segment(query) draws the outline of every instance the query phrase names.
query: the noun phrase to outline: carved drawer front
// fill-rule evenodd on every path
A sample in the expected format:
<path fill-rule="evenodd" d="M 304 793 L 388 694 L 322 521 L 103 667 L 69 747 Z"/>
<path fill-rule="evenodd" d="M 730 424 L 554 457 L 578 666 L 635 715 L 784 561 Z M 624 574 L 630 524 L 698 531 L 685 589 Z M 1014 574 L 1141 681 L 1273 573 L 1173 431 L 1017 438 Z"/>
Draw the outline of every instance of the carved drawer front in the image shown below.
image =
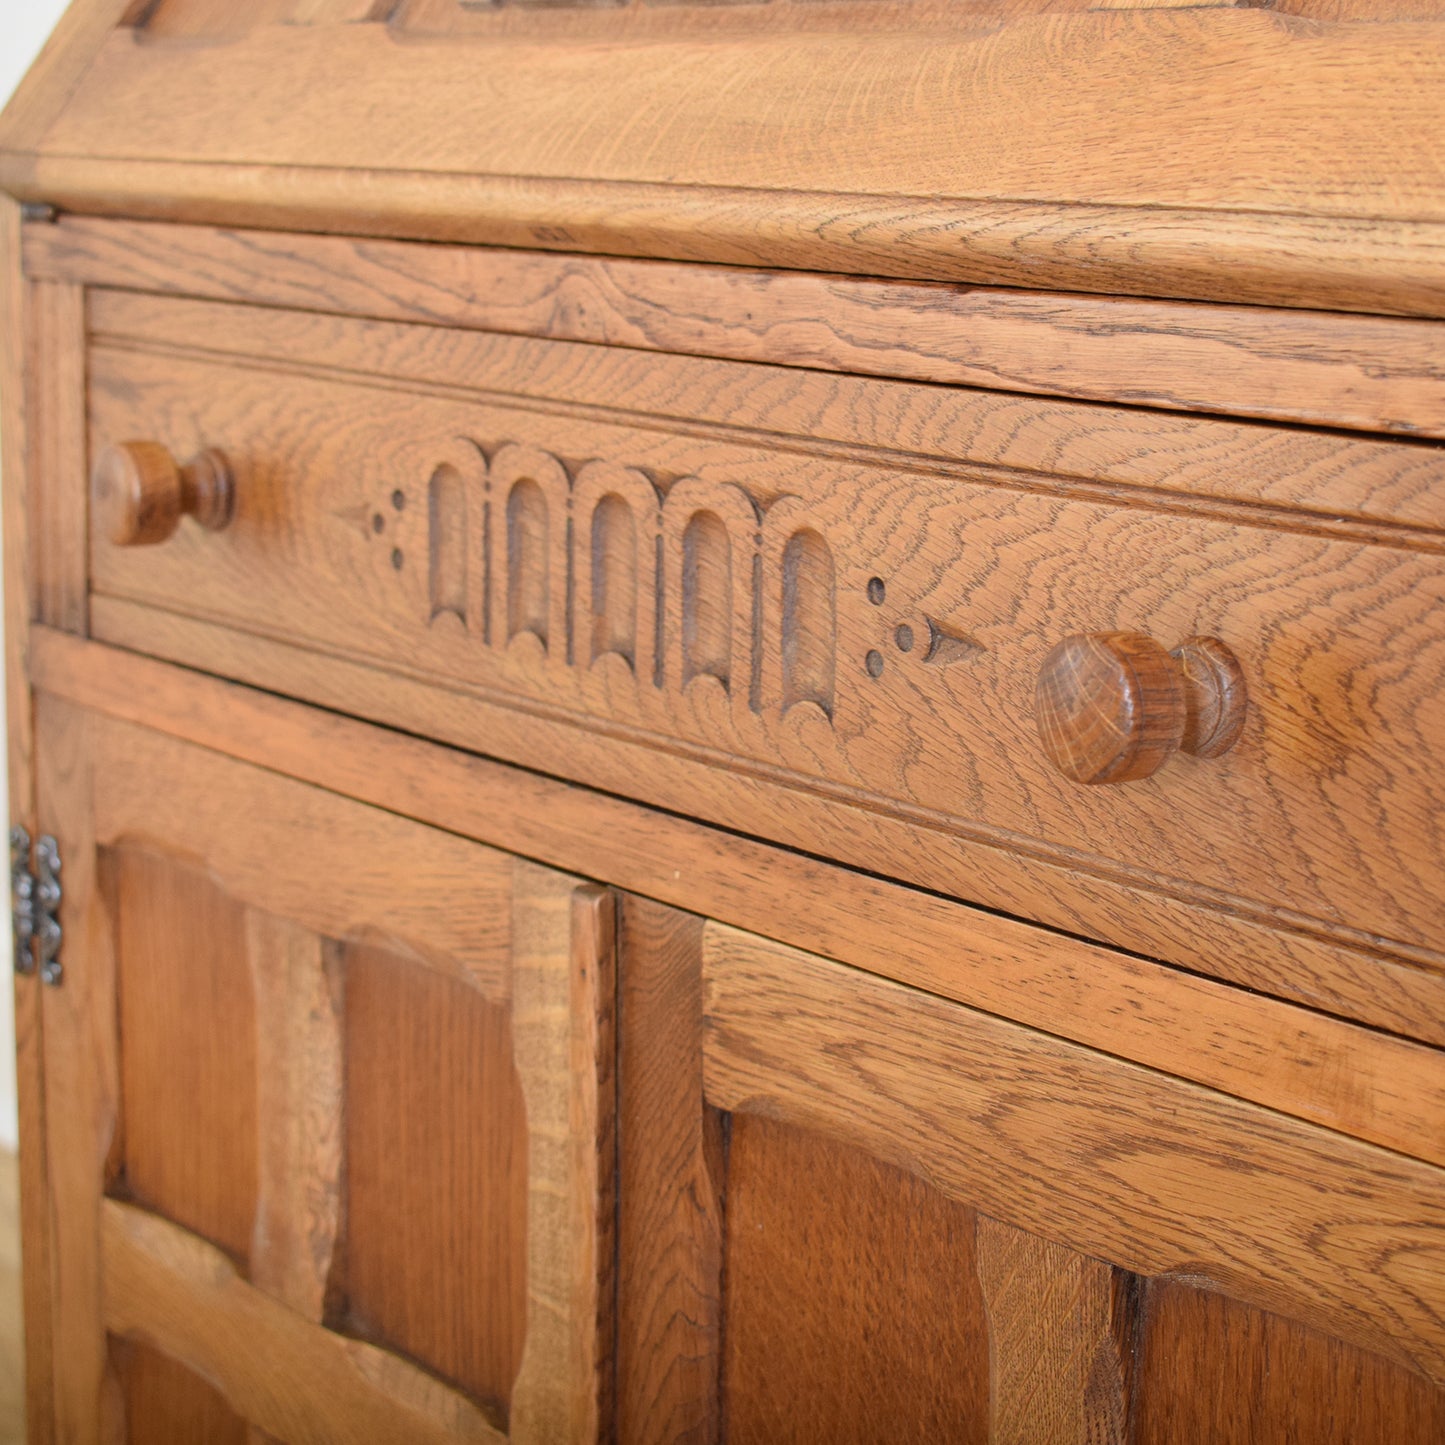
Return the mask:
<path fill-rule="evenodd" d="M 1231 917 L 1432 961 L 1445 943 L 1445 461 L 1438 449 L 596 347 L 98 292 L 90 295 L 90 447 L 100 489 L 91 536 L 91 625 L 95 635 L 304 695 L 1012 909 L 1047 915 L 1048 882 L 1021 904 L 995 857 L 1068 882 L 1082 931 L 1099 927 L 1116 895 L 1222 905 Z"/>

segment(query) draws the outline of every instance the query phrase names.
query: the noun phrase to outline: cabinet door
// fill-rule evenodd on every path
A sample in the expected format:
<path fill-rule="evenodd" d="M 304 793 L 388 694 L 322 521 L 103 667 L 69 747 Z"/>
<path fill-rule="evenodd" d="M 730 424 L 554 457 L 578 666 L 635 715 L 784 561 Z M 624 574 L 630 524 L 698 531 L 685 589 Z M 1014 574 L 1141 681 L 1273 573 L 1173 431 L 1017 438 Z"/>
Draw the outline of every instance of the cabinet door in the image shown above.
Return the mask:
<path fill-rule="evenodd" d="M 292 779 L 40 697 L 37 807 L 62 856 L 62 981 L 44 996 L 46 1134 L 49 1149 L 56 1420 L 61 1441 L 169 1445 L 197 1442 L 586 1442 L 609 1429 L 611 1265 L 611 897 L 602 889 Z"/>
<path fill-rule="evenodd" d="M 857 970 L 629 896 L 620 929 L 618 1395 L 619 1437 L 628 1442 L 983 1442 L 1018 1445 L 1423 1445 L 1445 1439 L 1445 1185 L 1439 1169 Z"/>

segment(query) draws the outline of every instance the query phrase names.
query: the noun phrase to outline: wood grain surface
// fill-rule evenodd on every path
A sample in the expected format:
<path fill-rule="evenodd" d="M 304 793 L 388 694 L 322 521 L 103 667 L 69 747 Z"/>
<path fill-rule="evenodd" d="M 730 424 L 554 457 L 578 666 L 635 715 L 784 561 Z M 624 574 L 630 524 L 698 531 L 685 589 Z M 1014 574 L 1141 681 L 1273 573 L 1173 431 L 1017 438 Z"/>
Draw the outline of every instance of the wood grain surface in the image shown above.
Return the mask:
<path fill-rule="evenodd" d="M 512 1394 L 510 1438 L 521 1445 L 586 1445 L 611 1433 L 613 1414 L 613 1323 L 616 1198 L 615 1046 L 616 942 L 614 901 L 608 890 L 517 859 L 513 874 L 512 921 L 515 987 L 512 1020 L 514 1056 L 526 1107 L 529 1156 L 527 1231 L 527 1337 Z"/>
<path fill-rule="evenodd" d="M 32 484 L 33 450 L 28 446 L 30 399 L 26 384 L 30 356 L 26 326 L 35 291 L 22 280 L 20 261 L 21 214 L 17 204 L 0 197 L 0 494 L 3 498 L 3 566 L 6 750 L 10 826 L 18 823 L 36 838 L 32 699 L 27 675 L 28 629 L 33 597 L 32 535 L 28 505 Z M 40 980 L 36 974 L 14 976 L 18 1140 L 20 1155 L 20 1226 L 27 1242 L 21 1261 L 25 1327 L 30 1337 L 25 1352 L 25 1413 L 33 1445 L 50 1445 L 55 1427 L 51 1371 L 49 1229 L 44 1108 L 44 1074 Z"/>
<path fill-rule="evenodd" d="M 1179 1440 L 1207 1440 L 1213 1445 L 1285 1445 L 1305 1441 L 1321 1445 L 1427 1445 L 1445 1433 L 1445 1399 L 1427 1380 L 1377 1356 L 1367 1355 L 1302 1325 L 1180 1280 L 1164 1279 L 1147 1282 L 1138 1337 L 1136 1410 L 1133 1439 L 1140 1445 L 1172 1445 Z"/>
<path fill-rule="evenodd" d="M 244 1420 L 231 1409 L 222 1394 L 201 1377 L 152 1347 L 134 1341 L 112 1340 L 110 1352 L 122 1394 L 127 1445 L 162 1445 L 175 1440 L 205 1441 L 209 1445 L 258 1445 Z"/>
<path fill-rule="evenodd" d="M 73 707 L 44 698 L 36 700 L 36 732 L 45 742 L 36 752 L 36 808 L 58 841 L 64 869 L 63 897 L 59 917 L 71 964 L 83 953 L 84 966 L 67 968 L 64 988 L 44 988 L 40 1008 L 44 1042 L 44 1098 L 52 1105 L 45 1110 L 51 1364 L 48 1382 L 52 1394 L 55 1439 L 90 1443 L 118 1433 L 120 1403 L 106 1344 L 100 1211 L 101 1193 L 119 1161 L 120 1062 L 118 1055 L 115 938 L 101 903 L 100 856 L 91 803 L 93 775 L 91 719 Z"/>
<path fill-rule="evenodd" d="M 87 618 L 87 549 L 74 524 L 76 517 L 87 514 L 87 436 L 85 418 L 86 379 L 84 297 L 81 287 L 60 283 L 35 286 L 31 294 L 29 409 L 27 443 L 31 450 L 30 530 L 36 593 L 36 615 L 57 626 L 84 632 Z"/>
<path fill-rule="evenodd" d="M 868 975 L 711 924 L 704 941 L 706 1095 L 715 1105 L 829 1133 L 922 1176 L 950 1196 L 1057 1244 L 1143 1275 L 1181 1274 L 1418 1370 L 1438 1386 L 1445 1378 L 1445 1336 L 1440 1327 L 1440 1176 L 1436 1170 Z"/>
<path fill-rule="evenodd" d="M 742 1115 L 732 1119 L 728 1163 L 724 1402 L 728 1439 L 755 1445 L 807 1445 L 822 1440 L 855 1445 L 887 1438 L 985 1444 L 989 1439 L 989 1365 L 983 1302 L 976 1278 L 971 1210 L 964 1203 L 898 1167 L 894 1160 L 764 1118 Z"/>
<path fill-rule="evenodd" d="M 949 475 L 1005 473 L 1016 487 L 1070 488 L 1087 495 L 1238 515 L 1228 504 L 1244 504 L 1257 520 L 1408 541 L 1406 529 L 1445 530 L 1445 506 L 1438 483 L 1443 448 L 1321 432 L 1018 396 L 966 388 L 915 385 L 839 374 L 824 377 L 787 367 L 726 364 L 673 353 L 664 363 L 644 351 L 369 320 L 372 313 L 388 311 L 395 281 L 378 291 L 368 282 L 350 301 L 364 315 L 345 319 L 302 310 L 217 303 L 92 288 L 86 299 L 91 338 L 196 355 L 223 351 L 249 360 L 318 368 L 587 408 L 742 433 L 786 434 L 795 446 L 832 444 L 900 455 Z M 136 284 L 154 285 L 156 270 L 185 265 L 185 254 L 159 253 Z M 207 286 L 242 302 L 250 295 L 231 269 Z M 329 275 L 317 281 L 325 302 L 337 280 Z"/>
<path fill-rule="evenodd" d="M 344 1052 L 348 1062 L 344 1094 L 345 1236 L 326 1323 L 415 1361 L 486 1406 L 498 1422 L 505 1420 L 527 1329 L 527 1237 L 528 1123 L 514 1063 L 508 1010 L 468 984 L 423 968 L 392 949 L 362 943 L 345 948 Z"/>
<path fill-rule="evenodd" d="M 258 1192 L 259 1154 L 282 1141 L 261 1140 L 258 1105 L 258 1014 L 250 978 L 246 911 L 202 871 L 157 853 L 123 846 L 103 856 L 102 880 L 114 927 L 117 996 L 120 1080 L 119 1135 L 113 1153 L 122 1194 L 217 1245 L 244 1267 L 249 1265 Z M 264 1257 L 258 1264 L 256 1284 L 272 1283 L 273 1273 Z"/>
<path fill-rule="evenodd" d="M 980 1215 L 976 1225 L 976 1268 L 986 1309 L 990 1359 L 990 1445 L 1031 1445 L 1042 1439 L 1102 1445 L 1124 1445 L 1128 1441 L 1134 1345 L 1129 1277 L 1101 1261 L 1084 1257 L 1036 1236 Z"/>
<path fill-rule="evenodd" d="M 437 832 L 288 780 L 249 769 L 196 748 L 186 749 L 139 729 L 107 730 L 95 745 L 103 767 L 94 792 L 97 827 L 104 842 L 141 838 L 201 859 L 230 897 L 298 923 L 327 938 L 389 938 L 420 963 L 461 978 L 495 1001 L 506 1001 L 510 988 L 507 921 L 498 901 L 505 899 L 510 860 Z M 339 875 L 350 880 L 344 893 L 335 886 Z"/>
<path fill-rule="evenodd" d="M 1245 212 L 1220 217 L 1206 208 L 1157 208 L 848 194 L 503 176 L 462 177 L 423 172 L 33 156 L 0 149 L 0 187 L 25 201 L 108 217 L 515 247 L 1023 287 L 1049 282 L 1056 289 L 1439 318 L 1445 311 L 1445 243 L 1438 223 Z"/>
<path fill-rule="evenodd" d="M 244 929 L 245 953 L 254 1018 L 256 1054 L 251 1082 L 255 1101 L 256 1186 L 241 1196 L 252 1207 L 247 1279 L 308 1319 L 323 1322 L 339 1265 L 338 1248 L 343 1236 L 343 1211 L 350 1215 L 349 1188 L 343 1192 L 344 1153 L 341 1123 L 344 1060 L 343 967 L 339 949 L 320 936 L 289 920 L 248 909 Z"/>
<path fill-rule="evenodd" d="M 352 661 L 380 663 L 527 715 L 485 733 L 488 752 L 612 789 L 618 783 L 584 766 L 585 744 L 560 732 L 570 722 L 655 755 L 620 790 L 805 847 L 817 847 L 816 827 L 790 836 L 749 795 L 761 783 L 828 801 L 849 819 L 830 851 L 857 831 L 859 811 L 935 832 L 943 849 L 960 838 L 1107 881 L 1436 956 L 1445 942 L 1442 680 L 1434 617 L 1445 594 L 1436 558 L 1420 549 L 1318 535 L 1307 520 L 1124 506 L 1030 482 L 924 468 L 900 454 L 851 455 L 750 436 L 468 395 L 103 346 L 90 352 L 92 446 L 119 436 L 152 436 L 180 455 L 219 444 L 237 469 L 237 513 L 223 534 L 184 527 L 152 557 L 92 540 L 93 597 L 158 608 L 150 635 L 113 633 L 97 611 L 97 634 L 164 653 L 171 614 L 192 615 Z M 1219 638 L 1239 660 L 1251 702 L 1242 737 L 1225 757 L 1184 759 L 1129 787 L 1084 790 L 1057 774 L 1037 739 L 1035 689 L 1046 656 L 1065 635 L 1142 632 L 1168 649 L 1197 634 Z M 636 573 L 631 641 L 600 657 L 582 653 L 598 604 L 580 569 L 603 497 L 622 498 L 644 556 L 660 542 L 662 567 Z M 472 559 L 462 617 L 434 601 L 443 536 Z M 1015 906 L 964 869 L 922 875 L 899 862 L 904 875 L 999 908 Z M 793 548 L 806 543 L 820 558 L 805 576 L 806 607 L 789 607 Z M 454 526 L 428 505 L 438 476 L 456 475 Z M 801 681 L 800 659 L 824 659 L 826 684 Z M 887 858 L 850 853 L 845 861 L 889 869 Z M 689 572 L 699 538 L 710 561 Z"/>
<path fill-rule="evenodd" d="M 59 1428 L 77 1441 L 100 1441 L 119 1428 L 133 1356 L 106 1339 L 139 1340 L 217 1387 L 251 1428 L 250 1445 L 282 1440 L 500 1440 L 511 1393 L 510 1439 L 520 1445 L 593 1440 L 610 1428 L 615 1137 L 613 1131 L 614 929 L 609 891 L 179 741 L 91 716 L 46 699 L 40 799 L 65 858 L 65 987 L 46 989 L 48 1090 L 66 1084 L 79 1107 L 50 1114 L 52 1306 L 65 1356 L 52 1381 Z M 285 847 L 264 836 L 267 826 L 286 830 Z"/>
<path fill-rule="evenodd" d="M 619 1440 L 719 1445 L 724 1435 L 718 1410 L 723 1326 L 722 1276 L 726 1148 L 722 1115 L 704 1104 L 702 1074 L 701 919 L 635 896 L 624 897 L 619 937 L 618 1088 L 619 1184 L 617 1310 L 617 1430 Z"/>
<path fill-rule="evenodd" d="M 245 1281 L 223 1253 L 176 1225 L 113 1199 L 101 1204 L 106 1328 L 121 1336 L 137 1335 L 152 1342 L 169 1356 L 217 1383 L 240 1414 L 271 1434 L 299 1445 L 336 1445 L 363 1439 L 382 1445 L 453 1445 L 459 1441 L 498 1445 L 506 1439 L 465 1396 L 447 1388 L 400 1357 L 319 1328 Z M 266 1340 L 270 1348 L 257 1351 L 255 1341 Z"/>
<path fill-rule="evenodd" d="M 1437 326 L 1421 322 L 1260 308 L 1215 306 L 950 286 L 513 251 L 67 218 L 25 228 L 25 266 L 33 278 L 383 318 L 1020 392 L 1435 436 L 1445 435 L 1445 382 Z"/>
<path fill-rule="evenodd" d="M 37 639 L 35 684 L 46 691 L 370 801 L 486 842 L 499 840 L 553 865 L 897 977 L 904 982 L 1400 1150 L 1445 1162 L 1445 1141 L 1418 1126 L 1438 1111 L 1440 1053 L 1289 1005 L 880 879 L 470 755 L 42 630 Z M 1431 1036 L 1430 1021 L 1441 1012 L 1428 975 L 1363 960 L 1299 958 L 1300 973 L 1365 1017 Z M 1275 971 L 1287 956 L 1278 946 L 1266 953 Z"/>
<path fill-rule="evenodd" d="M 52 93 L 39 120 L 15 127 L 3 181 L 21 195 L 140 214 L 161 212 L 332 230 L 344 223 L 407 232 L 524 244 L 955 279 L 1012 279 L 1063 287 L 1440 312 L 1439 159 L 1426 140 L 1440 119 L 1430 71 L 1434 19 L 1352 24 L 1227 8 L 1108 8 L 1082 13 L 992 15 L 937 9 L 841 19 L 876 7 L 831 5 L 812 23 L 806 6 L 762 7 L 763 21 L 687 8 L 654 21 L 600 16 L 570 40 L 533 20 L 507 36 L 508 63 L 478 71 L 473 45 L 433 15 L 402 44 L 384 23 L 265 24 L 203 44 L 114 30 L 80 86 Z M 1055 81 L 1042 103 L 1034 79 L 1044 65 Z M 1256 105 L 1260 77 L 1270 78 L 1271 105 Z"/>

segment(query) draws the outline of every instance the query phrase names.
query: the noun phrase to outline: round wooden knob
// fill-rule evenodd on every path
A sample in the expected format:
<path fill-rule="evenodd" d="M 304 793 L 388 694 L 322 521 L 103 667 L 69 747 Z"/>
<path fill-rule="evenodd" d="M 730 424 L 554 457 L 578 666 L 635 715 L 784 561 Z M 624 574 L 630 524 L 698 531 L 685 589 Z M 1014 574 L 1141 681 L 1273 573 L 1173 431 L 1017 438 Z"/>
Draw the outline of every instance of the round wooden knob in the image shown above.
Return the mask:
<path fill-rule="evenodd" d="M 200 525 L 214 531 L 226 527 L 234 508 L 234 480 L 227 460 L 221 452 L 208 448 L 181 467 L 164 447 L 151 441 L 133 441 L 110 446 L 99 456 L 92 473 L 93 502 L 105 535 L 116 546 L 152 545 L 170 538 L 183 515 L 193 516 Z"/>
<path fill-rule="evenodd" d="M 1244 723 L 1247 701 L 1242 668 L 1227 647 L 1215 638 L 1192 638 L 1170 651 L 1141 633 L 1115 633 L 1068 637 L 1054 648 L 1043 663 L 1037 690 L 1037 720 L 1045 752 L 1064 777 L 1086 784 L 1120 783 L 1149 777 L 1177 751 L 1208 758 L 1220 755 L 1236 743 Z"/>

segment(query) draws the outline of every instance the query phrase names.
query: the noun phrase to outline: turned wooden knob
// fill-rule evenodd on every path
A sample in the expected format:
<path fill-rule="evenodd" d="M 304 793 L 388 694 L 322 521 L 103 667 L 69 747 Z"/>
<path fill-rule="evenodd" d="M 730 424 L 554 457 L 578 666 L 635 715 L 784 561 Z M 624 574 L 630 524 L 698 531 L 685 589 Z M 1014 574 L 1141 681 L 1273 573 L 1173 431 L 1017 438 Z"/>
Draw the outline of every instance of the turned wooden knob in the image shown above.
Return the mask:
<path fill-rule="evenodd" d="M 225 455 L 209 448 L 181 466 L 162 445 L 148 441 L 133 441 L 110 446 L 99 456 L 92 473 L 93 502 L 105 534 L 115 546 L 149 545 L 165 541 L 173 534 L 183 514 L 193 516 L 201 526 L 218 531 L 230 522 L 234 505 L 234 481 Z"/>
<path fill-rule="evenodd" d="M 1236 743 L 1244 723 L 1247 701 L 1243 673 L 1232 652 L 1218 639 L 1195 637 L 1170 651 L 1147 636 L 1134 633 L 1077 635 L 1060 642 L 1044 661 L 1037 687 L 1037 720 L 1045 752 L 1064 777 L 1086 784 L 1116 783 L 1148 778 L 1177 751 L 1208 758 L 1220 755 Z"/>

